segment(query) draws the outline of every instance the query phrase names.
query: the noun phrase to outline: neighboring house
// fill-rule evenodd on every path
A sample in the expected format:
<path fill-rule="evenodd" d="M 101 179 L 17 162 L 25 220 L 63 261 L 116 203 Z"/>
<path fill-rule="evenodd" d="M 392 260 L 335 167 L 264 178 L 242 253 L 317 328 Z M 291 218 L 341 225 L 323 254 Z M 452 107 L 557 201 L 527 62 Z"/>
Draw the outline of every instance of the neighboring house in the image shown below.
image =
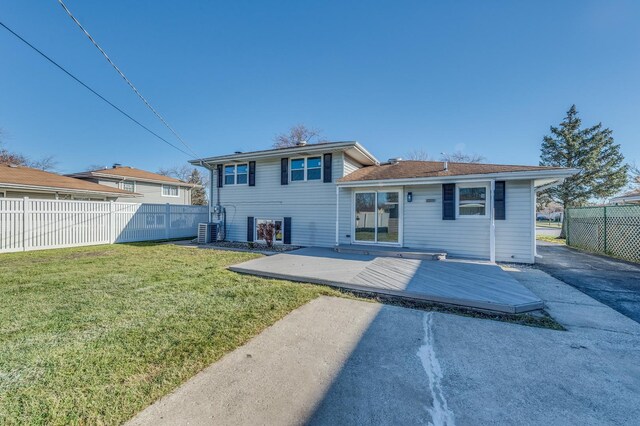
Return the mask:
<path fill-rule="evenodd" d="M 66 176 L 68 176 L 99 184 L 137 193 L 142 196 L 135 201 L 143 203 L 161 203 L 191 205 L 191 190 L 198 185 L 189 183 L 170 177 L 126 166 L 115 164 L 110 168 L 101 169 L 71 174 Z"/>
<path fill-rule="evenodd" d="M 14 198 L 29 197 L 35 199 L 61 199 L 110 201 L 118 199 L 135 200 L 138 194 L 112 187 L 102 185 L 23 166 L 0 164 L 0 198 Z"/>
<path fill-rule="evenodd" d="M 234 154 L 193 160 L 192 164 L 208 168 L 211 172 L 211 212 L 216 211 L 216 203 L 226 210 L 227 239 L 238 241 L 258 241 L 263 238 L 258 231 L 260 223 L 273 222 L 277 230 L 276 243 L 324 247 L 353 244 L 385 245 L 430 250 L 443 250 L 454 256 L 529 263 L 535 261 L 535 228 L 536 190 L 560 183 L 565 178 L 575 174 L 578 170 L 549 167 L 391 160 L 383 165 L 358 142 L 333 142 Z"/>
<path fill-rule="evenodd" d="M 611 204 L 640 204 L 640 189 L 636 189 L 625 193 L 619 196 L 610 199 L 609 202 Z"/>

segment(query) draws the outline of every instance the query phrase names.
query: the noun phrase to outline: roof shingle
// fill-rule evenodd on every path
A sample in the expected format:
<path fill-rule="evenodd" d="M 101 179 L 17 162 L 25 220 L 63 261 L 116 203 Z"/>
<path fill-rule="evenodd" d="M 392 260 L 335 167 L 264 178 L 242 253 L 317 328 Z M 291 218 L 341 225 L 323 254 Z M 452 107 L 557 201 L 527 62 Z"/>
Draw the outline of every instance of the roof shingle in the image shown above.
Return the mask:
<path fill-rule="evenodd" d="M 41 188 L 51 188 L 60 190 L 83 191 L 95 193 L 105 193 L 117 195 L 134 196 L 138 194 L 123 190 L 78 179 L 27 167 L 10 165 L 4 164 L 0 164 L 0 185 L 5 184 L 20 185 Z"/>
<path fill-rule="evenodd" d="M 377 180 L 404 179 L 438 177 L 447 177 L 467 175 L 528 171 L 547 170 L 554 170 L 563 169 L 559 167 L 527 166 L 474 163 L 462 163 L 448 162 L 448 170 L 445 170 L 445 163 L 437 161 L 421 161 L 407 160 L 394 163 L 389 163 L 364 167 L 353 172 L 338 180 L 340 182 L 347 182 Z"/>

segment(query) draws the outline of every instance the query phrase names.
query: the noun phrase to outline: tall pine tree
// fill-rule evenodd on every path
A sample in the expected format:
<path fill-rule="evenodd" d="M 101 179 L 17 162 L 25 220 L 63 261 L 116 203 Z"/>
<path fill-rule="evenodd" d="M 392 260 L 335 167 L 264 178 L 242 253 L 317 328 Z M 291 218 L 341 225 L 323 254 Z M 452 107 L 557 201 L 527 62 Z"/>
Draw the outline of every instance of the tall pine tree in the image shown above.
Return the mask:
<path fill-rule="evenodd" d="M 624 157 L 620 151 L 620 145 L 614 143 L 611 130 L 603 127 L 601 123 L 587 128 L 582 128 L 580 119 L 575 105 L 572 105 L 564 119 L 558 127 L 550 126 L 551 135 L 545 136 L 542 144 L 540 166 L 557 166 L 581 169 L 579 173 L 566 179 L 562 184 L 549 189 L 544 192 L 553 200 L 561 204 L 565 208 L 585 205 L 590 199 L 610 197 L 626 185 L 629 165 L 624 164 Z"/>
<path fill-rule="evenodd" d="M 205 184 L 200 173 L 198 169 L 194 168 L 191 173 L 189 177 L 188 182 L 199 186 L 193 188 L 191 194 L 191 201 L 192 205 L 207 205 L 207 199 L 206 195 Z"/>

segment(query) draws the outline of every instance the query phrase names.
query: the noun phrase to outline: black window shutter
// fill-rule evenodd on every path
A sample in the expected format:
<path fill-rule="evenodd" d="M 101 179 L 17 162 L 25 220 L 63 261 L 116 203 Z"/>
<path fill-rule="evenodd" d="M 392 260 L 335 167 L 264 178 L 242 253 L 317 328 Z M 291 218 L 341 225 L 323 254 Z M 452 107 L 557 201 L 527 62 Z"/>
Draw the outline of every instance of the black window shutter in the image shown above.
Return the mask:
<path fill-rule="evenodd" d="M 287 185 L 288 183 L 288 158 L 282 158 L 281 161 L 281 185 Z"/>
<path fill-rule="evenodd" d="M 442 184 L 442 220 L 455 220 L 455 184 Z"/>
<path fill-rule="evenodd" d="M 254 217 L 248 217 L 247 224 L 247 242 L 253 242 L 254 240 Z"/>
<path fill-rule="evenodd" d="M 506 220 L 506 181 L 495 181 L 494 202 L 494 208 L 495 220 Z"/>
<path fill-rule="evenodd" d="M 223 186 L 223 165 L 219 164 L 218 166 L 217 164 L 217 187 L 219 188 Z"/>
<path fill-rule="evenodd" d="M 284 217 L 284 225 L 283 223 L 284 230 L 284 234 L 283 243 L 286 244 L 291 244 L 291 217 Z"/>
<path fill-rule="evenodd" d="M 255 186 L 256 161 L 250 161 L 249 164 L 248 181 L 248 185 L 251 186 Z"/>
<path fill-rule="evenodd" d="M 323 181 L 324 183 L 328 183 L 332 182 L 332 154 L 330 153 L 325 153 L 323 157 Z"/>

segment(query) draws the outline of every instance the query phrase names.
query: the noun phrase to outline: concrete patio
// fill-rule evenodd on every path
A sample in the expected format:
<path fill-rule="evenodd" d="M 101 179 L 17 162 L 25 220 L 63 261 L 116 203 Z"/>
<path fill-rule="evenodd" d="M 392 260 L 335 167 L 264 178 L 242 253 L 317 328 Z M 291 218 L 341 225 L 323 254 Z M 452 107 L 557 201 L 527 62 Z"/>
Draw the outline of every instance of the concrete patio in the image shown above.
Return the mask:
<path fill-rule="evenodd" d="M 228 267 L 231 271 L 265 277 L 325 285 L 402 297 L 507 313 L 520 313 L 541 309 L 545 306 L 540 299 L 498 266 L 489 262 L 466 260 L 443 260 L 439 261 L 376 256 L 356 253 L 340 253 L 328 248 L 306 248 L 294 251 L 256 259 Z"/>

